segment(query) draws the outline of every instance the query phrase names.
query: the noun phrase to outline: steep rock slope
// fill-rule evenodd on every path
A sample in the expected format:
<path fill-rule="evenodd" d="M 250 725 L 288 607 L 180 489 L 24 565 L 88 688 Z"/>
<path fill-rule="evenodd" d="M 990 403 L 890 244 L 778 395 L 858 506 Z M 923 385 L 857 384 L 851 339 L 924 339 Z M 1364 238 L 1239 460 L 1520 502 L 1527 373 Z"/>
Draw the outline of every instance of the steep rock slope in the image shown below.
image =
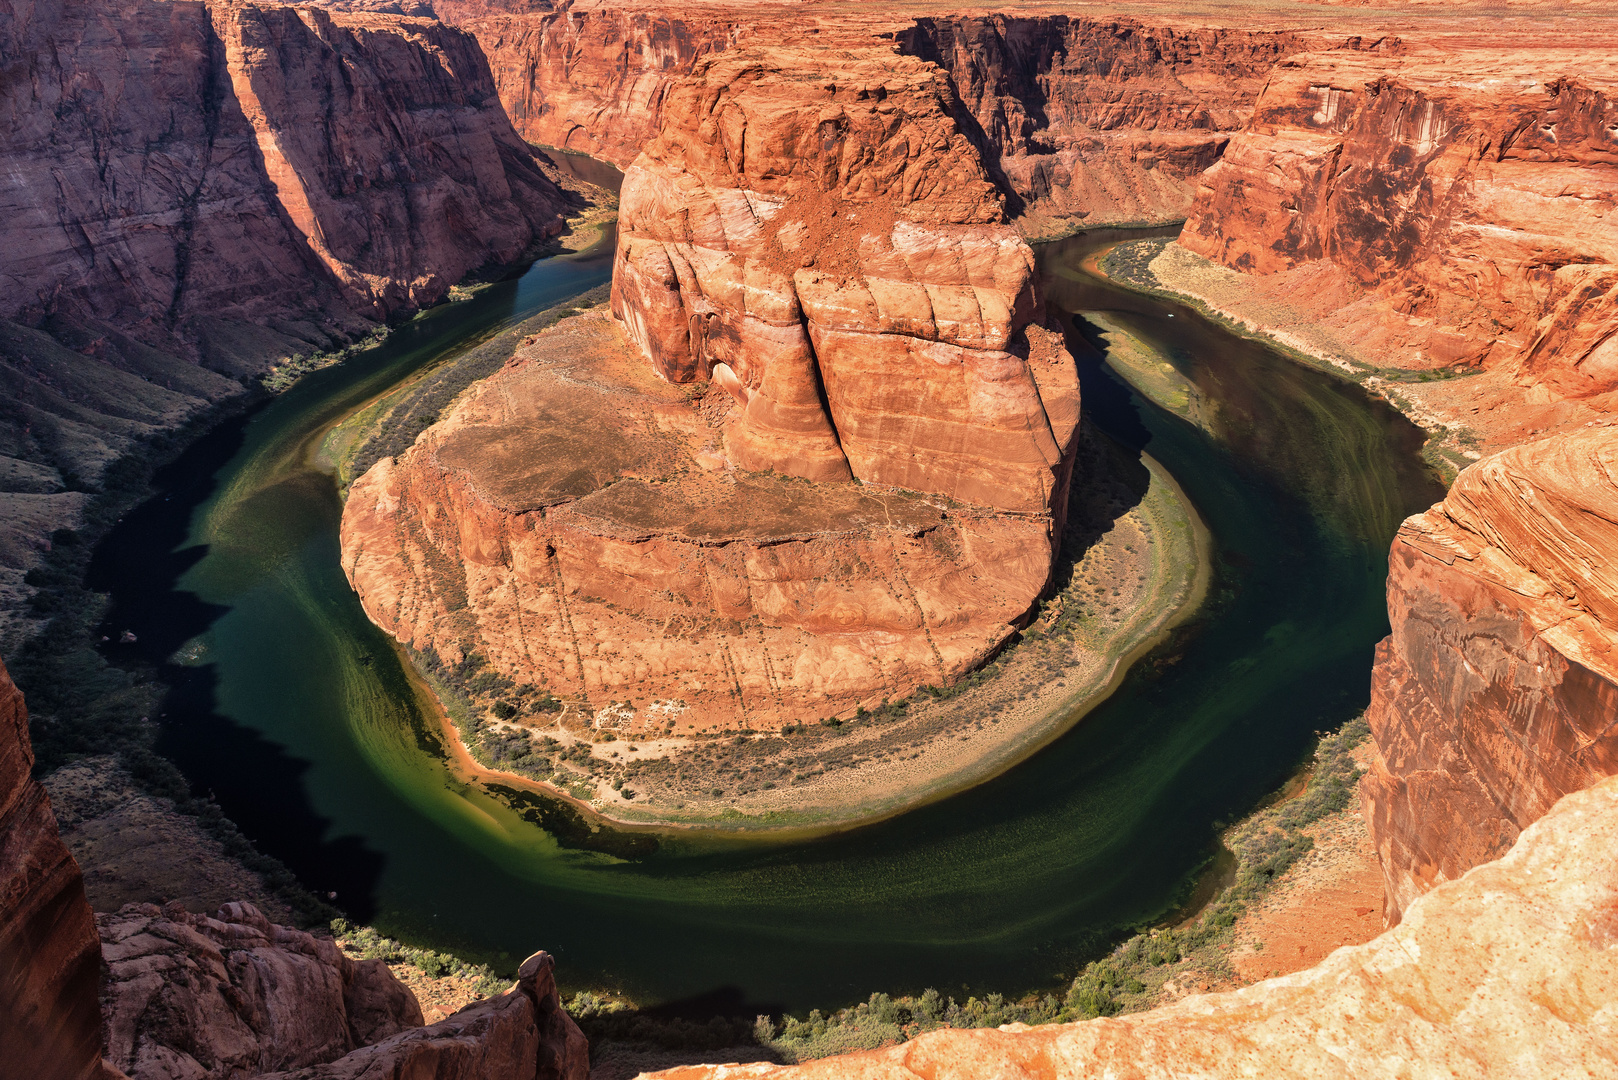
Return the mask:
<path fill-rule="evenodd" d="M 1506 851 L 1521 831 L 1563 797 L 1618 771 L 1618 431 L 1600 429 L 1516 447 L 1464 470 L 1444 502 L 1406 521 L 1392 547 L 1388 594 L 1393 633 L 1378 649 L 1369 715 L 1379 753 L 1361 786 L 1361 797 L 1383 867 L 1390 919 L 1397 920 L 1418 894 Z"/>
<path fill-rule="evenodd" d="M 1312 969 L 1226 993 L 1192 996 L 1175 1004 L 1133 1016 L 1025 1029 L 939 1031 L 889 1049 L 830 1058 L 791 1068 L 763 1064 L 689 1067 L 654 1074 L 667 1080 L 815 1080 L 858 1076 L 867 1080 L 960 1080 L 988 1076 L 1019 1080 L 1165 1076 L 1230 1077 L 1274 1076 L 1371 1080 L 1392 1075 L 1521 1078 L 1618 1075 L 1618 1046 L 1612 1029 L 1618 1010 L 1618 877 L 1611 872 L 1618 845 L 1618 777 L 1565 797 L 1502 858 L 1435 889 L 1412 904 L 1402 925 L 1363 945 L 1340 948 Z"/>
<path fill-rule="evenodd" d="M 6 1074 L 45 1080 L 86 1080 L 99 1074 L 100 1048 L 97 996 L 100 954 L 94 919 L 85 897 L 79 869 L 60 839 L 46 792 L 30 773 L 33 763 L 26 706 L 4 665 L 0 663 L 0 1036 Z"/>
<path fill-rule="evenodd" d="M 352 486 L 342 521 L 343 565 L 371 618 L 395 637 L 455 665 L 474 653 L 515 684 L 540 684 L 569 703 L 570 721 L 641 738 L 712 727 L 767 729 L 872 707 L 924 684 L 947 684 L 991 654 L 1024 618 L 1050 573 L 1053 524 L 1046 514 L 1001 514 L 886 487 L 796 481 L 726 469 L 707 398 L 697 404 L 653 372 L 600 308 L 540 333 L 505 369 L 473 388 L 404 455 L 382 461 Z"/>
<path fill-rule="evenodd" d="M 1397 54 L 1324 53 L 1288 58 L 1275 68 L 1246 131 L 1205 175 L 1180 244 L 1235 269 L 1259 275 L 1310 272 L 1297 283 L 1301 304 L 1318 297 L 1343 323 L 1345 307 L 1359 311 L 1355 334 L 1390 365 L 1417 368 L 1476 366 L 1510 369 L 1516 376 L 1515 394 L 1539 402 L 1560 398 L 1596 399 L 1610 412 L 1618 385 L 1618 135 L 1618 68 L 1607 49 L 1480 47 L 1475 39 L 1458 48 L 1412 47 Z"/>
<path fill-rule="evenodd" d="M 1031 252 L 1005 220 L 1002 196 L 952 115 L 958 102 L 936 67 L 880 49 L 750 49 L 724 52 L 668 92 L 661 133 L 624 174 L 613 310 L 662 376 L 678 383 L 711 377 L 738 399 L 724 439 L 732 463 L 822 481 L 854 477 L 1006 509 L 1047 513 L 1064 499 L 1078 409 L 1077 383 L 1057 337 L 1031 325 L 1041 316 Z"/>
<path fill-rule="evenodd" d="M 348 305 L 372 317 L 438 297 L 466 271 L 487 261 L 509 259 L 557 227 L 561 200 L 502 114 L 491 76 L 473 38 L 433 21 L 242 3 L 190 4 L 121 0 L 110 6 L 70 0 L 52 5 L 5 6 L 5 184 L 0 217 L 8 254 L 1 271 L 10 316 L 27 319 L 64 308 L 130 329 L 147 325 L 204 342 L 214 319 L 284 320 L 281 336 L 320 344 L 353 328 Z"/>

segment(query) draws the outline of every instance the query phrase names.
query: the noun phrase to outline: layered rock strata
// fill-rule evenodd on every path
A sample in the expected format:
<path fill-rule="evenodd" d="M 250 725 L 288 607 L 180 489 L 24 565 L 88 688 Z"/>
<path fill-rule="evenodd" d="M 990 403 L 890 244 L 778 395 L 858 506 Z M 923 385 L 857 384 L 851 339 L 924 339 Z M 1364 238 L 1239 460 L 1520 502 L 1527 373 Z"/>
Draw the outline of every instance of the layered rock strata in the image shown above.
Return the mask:
<path fill-rule="evenodd" d="M 1185 215 L 1195 193 L 1197 174 L 1218 159 L 1229 139 L 1243 127 L 1271 67 L 1284 56 L 1330 45 L 1376 46 L 1356 35 L 1207 27 L 1160 12 L 1133 18 L 1105 17 L 873 13 L 868 8 L 821 6 L 811 11 L 766 11 L 749 5 L 719 4 L 683 8 L 678 14 L 633 3 L 535 3 L 530 0 L 445 0 L 434 6 L 441 17 L 474 33 L 488 55 L 502 99 L 521 133 L 534 142 L 589 152 L 627 166 L 662 129 L 679 84 L 726 50 L 787 45 L 800 50 L 803 78 L 816 78 L 817 55 L 833 49 L 876 50 L 898 71 L 905 67 L 893 54 L 922 59 L 952 83 L 954 116 L 988 163 L 1025 236 L 1068 232 L 1077 223 L 1171 220 Z"/>
<path fill-rule="evenodd" d="M 725 447 L 735 465 L 822 481 L 854 477 L 1009 510 L 1047 512 L 1064 498 L 1078 407 L 1076 378 L 1055 335 L 1029 330 L 1040 315 L 1031 253 L 1004 218 L 1003 199 L 951 114 L 955 103 L 948 82 L 925 63 L 862 51 L 744 50 L 726 52 L 669 92 L 661 134 L 624 174 L 613 311 L 662 376 L 678 383 L 711 378 L 735 396 L 739 406 L 727 425 Z"/>
<path fill-rule="evenodd" d="M 544 685 L 596 726 L 632 733 L 779 725 L 855 711 L 926 684 L 946 684 L 988 657 L 1024 618 L 1050 573 L 1053 520 L 1048 513 L 1003 513 L 892 487 L 798 480 L 731 469 L 721 447 L 726 415 L 740 410 L 717 386 L 698 398 L 658 377 L 599 307 L 537 335 L 503 371 L 475 386 L 405 454 L 375 465 L 350 491 L 342 526 L 343 564 L 370 617 L 393 636 L 453 664 L 475 653 L 512 682 Z M 1051 365 L 1072 367 L 1064 352 Z"/>
<path fill-rule="evenodd" d="M 1444 501 L 1405 522 L 1392 546 L 1388 592 L 1392 634 L 1378 647 L 1369 716 L 1379 753 L 1361 787 L 1361 796 L 1386 879 L 1389 919 L 1396 920 L 1421 893 L 1501 854 L 1561 797 L 1618 772 L 1618 578 L 1611 553 L 1618 550 L 1618 432 L 1606 428 L 1532 443 L 1494 456 L 1464 471 Z"/>
<path fill-rule="evenodd" d="M 486 63 L 472 37 L 434 21 L 243 3 L 190 4 L 121 0 L 112 6 L 71 0 L 57 5 L 4 7 L 7 107 L 1 160 L 11 181 L 0 200 L 6 315 L 30 321 L 56 309 L 103 319 L 125 329 L 175 332 L 211 353 L 297 351 L 346 337 L 355 322 L 350 309 L 374 318 L 440 297 L 470 268 L 517 257 L 534 239 L 557 231 L 562 199 L 504 116 Z"/>
<path fill-rule="evenodd" d="M 24 698 L 0 663 L 0 1038 L 7 1074 L 43 1080 L 86 1080 L 99 1075 L 99 1016 L 97 1000 L 100 954 L 93 914 L 85 898 L 81 873 L 60 838 L 45 790 L 30 774 L 34 763 Z"/>
<path fill-rule="evenodd" d="M 1494 1077 L 1605 1076 L 1618 1074 L 1612 1027 L 1618 1008 L 1618 877 L 1611 872 L 1618 845 L 1618 778 L 1609 778 L 1592 789 L 1566 796 L 1504 856 L 1432 891 L 1411 904 L 1402 925 L 1363 945 L 1340 948 L 1314 968 L 1227 993 L 1191 996 L 1169 1006 L 1136 1015 L 1045 1027 L 939 1031 L 889 1049 L 830 1058 L 790 1068 L 765 1064 L 687 1067 L 654 1074 L 667 1080 L 809 1080 L 857 1076 L 871 1080 L 959 1080 L 987 1076 L 1026 1080 L 1136 1076 L 1375 1078 L 1391 1075 Z"/>
<path fill-rule="evenodd" d="M 1180 244 L 1227 266 L 1256 275 L 1290 275 L 1300 304 L 1315 303 L 1384 364 L 1410 368 L 1490 368 L 1512 372 L 1511 396 L 1534 403 L 1582 398 L 1609 413 L 1618 400 L 1618 213 L 1618 71 L 1608 50 L 1548 46 L 1532 52 L 1470 42 L 1459 48 L 1410 47 L 1395 54 L 1340 52 L 1293 56 L 1276 65 L 1246 129 L 1204 177 Z"/>

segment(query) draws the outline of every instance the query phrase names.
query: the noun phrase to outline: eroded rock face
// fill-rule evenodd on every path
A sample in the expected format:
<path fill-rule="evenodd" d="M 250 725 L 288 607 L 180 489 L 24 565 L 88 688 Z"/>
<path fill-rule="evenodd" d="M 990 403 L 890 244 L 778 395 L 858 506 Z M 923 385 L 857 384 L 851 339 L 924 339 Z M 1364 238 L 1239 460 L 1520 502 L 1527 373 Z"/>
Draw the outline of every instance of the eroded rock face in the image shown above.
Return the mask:
<path fill-rule="evenodd" d="M 206 353 L 221 320 L 287 323 L 269 332 L 304 342 L 346 341 L 355 309 L 373 317 L 436 299 L 471 268 L 513 257 L 558 228 L 561 200 L 503 114 L 485 61 L 472 37 L 434 21 L 232 2 L 197 4 L 120 0 L 111 5 L 67 0 L 47 5 L 4 5 L 7 104 L 0 158 L 11 181 L 0 196 L 7 315 L 32 320 L 57 308 L 109 321 L 124 329 L 178 330 Z"/>
<path fill-rule="evenodd" d="M 370 617 L 396 638 L 455 663 L 474 651 L 514 682 L 537 684 L 595 714 L 596 725 L 642 734 L 663 728 L 766 727 L 852 712 L 925 684 L 948 684 L 991 654 L 1024 618 L 1050 574 L 1053 522 L 1048 514 L 1005 514 L 892 488 L 737 473 L 726 468 L 720 444 L 738 408 L 715 386 L 699 404 L 652 372 L 604 310 L 598 308 L 539 334 L 505 369 L 476 386 L 405 454 L 379 463 L 351 488 L 342 523 L 343 564 Z"/>
<path fill-rule="evenodd" d="M 1369 714 L 1379 754 L 1360 791 L 1383 868 L 1392 921 L 1423 892 L 1501 854 L 1560 798 L 1618 772 L 1618 466 L 1618 433 L 1604 428 L 1509 449 L 1464 471 L 1444 501 L 1404 522 L 1391 551 L 1388 595 L 1393 634 L 1378 647 Z"/>
<path fill-rule="evenodd" d="M 1012 210 L 1024 235 L 1065 231 L 1073 222 L 1163 221 L 1184 217 L 1196 192 L 1198 175 L 1219 159 L 1231 137 L 1242 130 L 1273 65 L 1284 56 L 1322 46 L 1320 37 L 1297 33 L 1152 25 L 1135 20 L 998 14 L 922 17 L 897 37 L 904 52 L 936 63 L 947 71 L 970 118 L 970 127 L 1013 195 Z"/>
<path fill-rule="evenodd" d="M 1023 1080 L 1181 1075 L 1208 1077 L 1374 1078 L 1395 1075 L 1538 1078 L 1551 1076 L 1618 1074 L 1613 1018 L 1618 1012 L 1618 876 L 1612 872 L 1618 845 L 1618 777 L 1565 797 L 1542 819 L 1525 831 L 1507 855 L 1415 900 L 1401 925 L 1366 944 L 1341 948 L 1312 969 L 1226 993 L 1193 996 L 1144 1014 L 1048 1027 L 937 1031 L 890 1049 L 830 1058 L 791 1068 L 768 1065 L 698 1066 L 653 1074 L 668 1080 L 828 1080 L 832 1078 L 960 1080 L 989 1076 Z"/>
<path fill-rule="evenodd" d="M 1056 336 L 1028 329 L 1040 315 L 1031 252 L 1005 220 L 1002 198 L 952 114 L 958 105 L 948 81 L 931 65 L 876 49 L 823 51 L 754 48 L 724 52 L 668 92 L 661 134 L 625 173 L 614 280 L 613 311 L 662 376 L 678 383 L 712 377 L 736 396 L 740 408 L 727 427 L 725 449 L 736 466 L 820 480 L 855 477 L 1004 509 L 1047 511 L 1063 497 L 1077 417 L 1077 381 Z"/>
<path fill-rule="evenodd" d="M 136 1080 L 168 1076 L 233 1077 L 330 1062 L 355 1049 L 422 1025 L 420 1006 L 379 960 L 353 962 L 331 941 L 271 923 L 251 904 L 232 902 L 210 917 L 187 913 L 181 905 L 132 904 L 97 919 L 107 971 L 102 1005 L 107 1060 Z"/>
<path fill-rule="evenodd" d="M 230 1078 L 261 1075 L 412 1080 L 429 1074 L 439 1080 L 584 1080 L 589 1069 L 585 1037 L 559 1007 L 551 957 L 540 952 L 525 962 L 511 991 L 470 1006 L 432 1027 L 424 1027 L 419 1004 L 380 960 L 352 961 L 331 941 L 270 923 L 253 905 L 232 902 L 210 917 L 189 914 L 179 905 L 130 904 L 115 914 L 97 916 L 107 973 L 102 1006 L 107 1059 L 134 1080 L 180 1077 Z"/>
<path fill-rule="evenodd" d="M 1264 275 L 1317 263 L 1360 294 L 1389 301 L 1368 314 L 1359 336 L 1376 341 L 1386 363 L 1417 368 L 1461 366 L 1509 367 L 1530 401 L 1602 397 L 1618 389 L 1618 213 L 1618 72 L 1608 50 L 1551 47 L 1537 52 L 1472 46 L 1451 50 L 1412 48 L 1395 53 L 1336 52 L 1290 57 L 1275 67 L 1249 125 L 1203 180 L 1180 244 L 1238 270 Z"/>
<path fill-rule="evenodd" d="M 93 915 L 85 897 L 80 870 L 59 837 L 47 794 L 30 773 L 34 763 L 24 698 L 0 663 L 0 1039 L 7 1074 L 44 1080 L 85 1080 L 98 1074 L 100 1060 L 97 999 L 99 948 Z"/>

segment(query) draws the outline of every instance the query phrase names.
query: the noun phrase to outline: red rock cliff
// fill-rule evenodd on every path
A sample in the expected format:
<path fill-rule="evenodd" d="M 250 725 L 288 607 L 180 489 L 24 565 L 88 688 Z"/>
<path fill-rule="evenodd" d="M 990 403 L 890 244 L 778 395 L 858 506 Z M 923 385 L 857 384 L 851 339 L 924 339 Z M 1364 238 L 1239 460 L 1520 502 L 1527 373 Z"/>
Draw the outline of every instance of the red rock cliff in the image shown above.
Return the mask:
<path fill-rule="evenodd" d="M 6 1074 L 41 1080 L 82 1080 L 97 1075 L 100 1059 L 98 988 L 100 954 L 94 918 L 85 898 L 80 870 L 59 837 L 47 794 L 31 774 L 33 763 L 27 713 L 21 694 L 0 663 L 0 1038 Z"/>
<path fill-rule="evenodd" d="M 1395 921 L 1420 893 L 1502 853 L 1561 797 L 1618 771 L 1618 489 L 1618 431 L 1602 429 L 1516 447 L 1464 470 L 1444 502 L 1406 521 L 1391 549 L 1388 594 L 1393 633 L 1378 649 L 1369 717 L 1379 753 L 1360 789 L 1386 880 L 1389 917 Z"/>
<path fill-rule="evenodd" d="M 1263 275 L 1317 263 L 1355 292 L 1387 302 L 1369 312 L 1357 336 L 1378 346 L 1386 363 L 1415 368 L 1466 365 L 1509 368 L 1536 399 L 1600 397 L 1610 412 L 1618 377 L 1618 125 L 1618 73 L 1609 51 L 1549 46 L 1535 51 L 1479 45 L 1474 39 L 1461 48 L 1414 47 L 1401 53 L 1322 53 L 1285 59 L 1271 75 L 1248 128 L 1203 179 L 1180 244 L 1236 269 Z"/>
<path fill-rule="evenodd" d="M 854 477 L 1006 509 L 1048 511 L 1065 497 L 1079 402 L 1071 367 L 1042 384 L 1035 353 L 1062 347 L 1032 325 L 1040 315 L 1031 252 L 1004 218 L 1003 199 L 956 120 L 954 91 L 934 66 L 880 49 L 744 49 L 721 54 L 669 91 L 661 134 L 625 172 L 613 296 L 613 311 L 662 376 L 678 383 L 711 376 L 738 399 L 724 442 L 734 465 L 821 480 Z"/>
<path fill-rule="evenodd" d="M 486 62 L 472 37 L 433 21 L 231 2 L 196 4 L 119 0 L 110 5 L 69 0 L 43 5 L 0 4 L 5 73 L 0 161 L 11 180 L 0 194 L 0 234 L 7 252 L 0 274 L 6 297 L 3 315 L 31 319 L 55 309 L 198 338 L 218 319 L 306 321 L 281 329 L 306 340 L 353 331 L 349 307 L 373 318 L 440 297 L 453 282 L 481 263 L 515 258 L 533 239 L 558 229 L 561 201 L 503 115 Z"/>

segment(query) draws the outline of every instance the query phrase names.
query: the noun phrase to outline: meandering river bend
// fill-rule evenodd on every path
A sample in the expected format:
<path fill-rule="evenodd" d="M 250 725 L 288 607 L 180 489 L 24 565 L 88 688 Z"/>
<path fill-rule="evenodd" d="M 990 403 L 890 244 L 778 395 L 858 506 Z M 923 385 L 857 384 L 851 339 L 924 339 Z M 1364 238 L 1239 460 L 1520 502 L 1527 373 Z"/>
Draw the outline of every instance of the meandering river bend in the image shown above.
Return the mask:
<path fill-rule="evenodd" d="M 379 348 L 309 377 L 266 406 L 209 434 L 159 477 L 160 494 L 130 514 L 97 551 L 91 584 L 114 595 L 110 625 L 133 630 L 170 685 L 159 746 L 259 844 L 359 919 L 414 942 L 508 965 L 540 946 L 557 954 L 565 984 L 618 988 L 645 1002 L 695 1001 L 731 1013 L 844 1005 L 874 992 L 1015 993 L 1054 985 L 1123 932 L 1158 918 L 1183 899 L 1221 829 L 1282 782 L 1308 752 L 1314 732 L 1339 725 L 1366 704 L 1372 646 L 1387 631 L 1382 596 L 1387 546 L 1400 520 L 1442 494 L 1419 460 L 1420 433 L 1380 401 L 1211 324 L 1188 309 L 1127 292 L 1083 273 L 1081 259 L 1125 234 L 1096 232 L 1038 248 L 1051 306 L 1063 311 L 1101 310 L 1168 354 L 1218 417 L 1210 433 L 1142 401 L 1090 354 L 1080 359 L 1087 417 L 1125 447 L 1148 450 L 1174 474 L 1208 523 L 1216 549 L 1213 592 L 1200 617 L 1136 669 L 1111 699 L 1037 756 L 981 787 L 876 825 L 802 844 L 673 836 L 648 857 L 629 860 L 565 845 L 478 790 L 454 781 L 442 761 L 422 690 L 362 611 L 339 569 L 337 486 L 318 449 L 330 427 L 404 378 L 608 277 L 611 245 L 538 263 L 525 275 L 403 325 Z"/>

